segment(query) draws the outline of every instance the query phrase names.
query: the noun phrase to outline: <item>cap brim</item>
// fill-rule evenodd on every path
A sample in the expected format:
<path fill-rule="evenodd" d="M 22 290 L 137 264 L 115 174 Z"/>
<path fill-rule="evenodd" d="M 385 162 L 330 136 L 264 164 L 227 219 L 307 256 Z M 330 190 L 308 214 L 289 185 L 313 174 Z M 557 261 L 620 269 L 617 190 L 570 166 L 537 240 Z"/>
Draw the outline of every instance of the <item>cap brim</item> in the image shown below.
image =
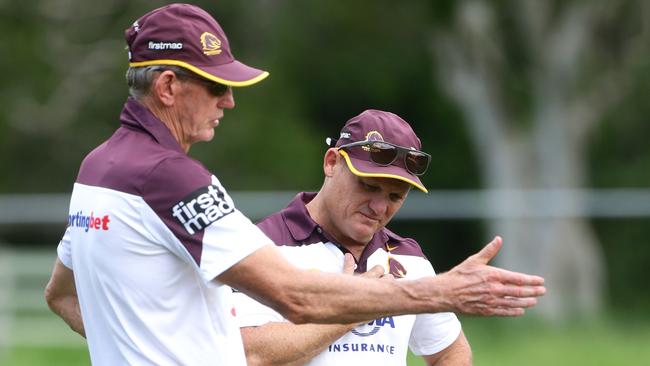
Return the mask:
<path fill-rule="evenodd" d="M 138 62 L 133 62 L 129 64 L 132 67 L 138 67 L 154 65 L 173 65 L 185 68 L 207 79 L 226 85 L 237 87 L 242 87 L 252 85 L 266 78 L 269 74 L 268 72 L 251 67 L 235 60 L 228 63 L 214 66 L 204 67 L 198 67 L 183 61 L 167 59 Z"/>
<path fill-rule="evenodd" d="M 408 183 L 416 187 L 425 193 L 429 193 L 423 185 L 417 176 L 410 173 L 404 169 L 393 165 L 383 166 L 378 165 L 369 161 L 354 158 L 349 156 L 345 150 L 339 150 L 339 152 L 344 158 L 350 171 L 357 176 L 365 177 L 388 178 L 400 180 Z"/>
<path fill-rule="evenodd" d="M 235 60 L 229 63 L 216 66 L 200 68 L 207 73 L 199 74 L 209 79 L 226 85 L 235 86 L 246 86 L 254 84 L 266 78 L 269 74 L 268 72 L 248 66 L 238 61 Z"/>

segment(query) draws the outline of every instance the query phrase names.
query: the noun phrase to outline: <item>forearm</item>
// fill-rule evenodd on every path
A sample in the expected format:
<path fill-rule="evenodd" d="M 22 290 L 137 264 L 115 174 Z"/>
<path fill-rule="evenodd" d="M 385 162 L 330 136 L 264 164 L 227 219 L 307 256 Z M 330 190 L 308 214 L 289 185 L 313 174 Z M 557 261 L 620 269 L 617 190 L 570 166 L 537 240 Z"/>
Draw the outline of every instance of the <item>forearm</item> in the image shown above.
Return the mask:
<path fill-rule="evenodd" d="M 76 296 L 67 296 L 69 297 L 62 298 L 49 304 L 51 310 L 63 319 L 66 324 L 74 331 L 85 337 L 85 330 L 81 315 L 78 299 Z"/>
<path fill-rule="evenodd" d="M 239 290 L 257 301 L 274 309 L 295 324 L 314 323 L 354 323 L 396 313 L 415 312 L 414 301 L 406 301 L 407 294 L 401 281 L 385 281 L 346 275 L 300 270 L 288 263 L 272 245 L 260 249 L 250 255 L 219 276 L 218 280 Z"/>
<path fill-rule="evenodd" d="M 353 323 L 389 315 L 397 315 L 427 312 L 445 311 L 439 301 L 439 296 L 431 296 L 430 292 L 421 288 L 421 284 L 415 281 L 384 281 L 377 279 L 372 279 L 310 272 L 300 274 L 300 280 L 291 282 L 285 289 L 285 298 L 289 299 L 288 303 L 294 305 L 296 309 L 289 309 L 289 313 L 294 316 L 291 320 L 297 323 L 311 322 L 316 323 Z"/>
<path fill-rule="evenodd" d="M 303 365 L 320 353 L 336 340 L 354 328 L 356 324 L 345 325 L 335 324 L 330 325 L 320 324 L 309 324 L 297 325 L 286 322 L 273 322 L 257 327 L 249 327 L 241 328 L 242 339 L 245 347 L 247 362 L 250 365 Z"/>
<path fill-rule="evenodd" d="M 44 295 L 47 303 L 51 310 L 62 318 L 70 327 L 74 331 L 85 337 L 85 331 L 82 319 L 78 298 L 74 281 L 74 275 L 72 271 L 63 265 L 61 261 L 57 257 L 52 273 L 51 277 L 45 289 Z"/>

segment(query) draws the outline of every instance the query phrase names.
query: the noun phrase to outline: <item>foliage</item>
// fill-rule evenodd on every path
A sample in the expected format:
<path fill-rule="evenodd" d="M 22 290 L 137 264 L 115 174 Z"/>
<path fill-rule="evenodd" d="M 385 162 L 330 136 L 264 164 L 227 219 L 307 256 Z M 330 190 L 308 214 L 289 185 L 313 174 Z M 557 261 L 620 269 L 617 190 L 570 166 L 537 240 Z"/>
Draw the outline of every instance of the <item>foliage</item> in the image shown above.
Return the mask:
<path fill-rule="evenodd" d="M 324 7 L 320 4 L 287 1 L 271 4 L 256 2 L 268 17 L 259 22 L 258 10 L 242 4 L 204 2 L 204 7 L 213 13 L 227 31 L 236 56 L 248 63 L 270 71 L 272 76 L 257 86 L 236 90 L 238 108 L 227 112 L 213 142 L 194 147 L 191 153 L 217 173 L 227 186 L 239 189 L 318 189 L 322 179 L 320 164 L 325 137 L 336 135 L 345 121 L 366 108 L 379 108 L 396 112 L 411 122 L 429 150 L 435 147 L 439 157 L 425 183 L 436 188 L 475 187 L 477 183 L 471 164 L 471 154 L 456 115 L 432 87 L 432 74 L 426 54 L 428 9 L 422 1 L 397 8 L 385 0 L 370 8 L 360 3 Z M 0 61 L 8 72 L 0 90 L 0 165 L 5 173 L 0 181 L 0 192 L 68 191 L 82 157 L 117 128 L 117 117 L 126 94 L 123 74 L 126 68 L 126 54 L 122 38 L 123 30 L 142 12 L 159 4 L 144 1 L 128 2 L 113 1 L 98 7 L 90 3 L 77 7 L 75 14 L 61 10 L 62 2 L 35 1 L 13 6 L 5 5 L 0 20 L 11 56 Z M 46 176 L 49 180 L 46 189 L 39 183 Z"/>

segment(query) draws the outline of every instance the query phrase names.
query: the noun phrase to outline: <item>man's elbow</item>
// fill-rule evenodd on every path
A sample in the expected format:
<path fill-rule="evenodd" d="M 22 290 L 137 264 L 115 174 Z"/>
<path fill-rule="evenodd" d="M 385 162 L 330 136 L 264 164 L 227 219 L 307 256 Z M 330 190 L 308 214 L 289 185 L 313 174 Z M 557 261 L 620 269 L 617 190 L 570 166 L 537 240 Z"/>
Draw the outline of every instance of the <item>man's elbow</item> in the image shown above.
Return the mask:
<path fill-rule="evenodd" d="M 60 300 L 53 288 L 52 283 L 53 282 L 48 282 L 44 290 L 44 297 L 48 306 L 52 311 L 56 312 L 55 309 L 57 308 L 57 304 Z"/>
<path fill-rule="evenodd" d="M 264 361 L 264 359 L 257 353 L 252 353 L 247 350 L 246 351 L 246 361 L 248 366 L 262 366 L 267 365 L 270 363 Z"/>
<path fill-rule="evenodd" d="M 305 306 L 304 304 L 296 303 L 286 303 L 281 305 L 280 309 L 278 311 L 288 320 L 294 324 L 299 324 L 312 323 L 317 321 L 317 317 L 315 313 L 310 306 Z"/>
<path fill-rule="evenodd" d="M 52 281 L 49 281 L 44 290 L 44 297 L 46 302 L 48 306 L 54 313 L 59 314 L 62 304 L 65 300 L 65 296 L 61 292 L 57 290 Z"/>
<path fill-rule="evenodd" d="M 276 305 L 276 310 L 285 318 L 294 324 L 318 323 L 322 323 L 323 317 L 322 307 L 308 300 L 305 296 L 299 295 L 293 296 L 289 295 L 287 296 L 282 296 L 280 301 Z"/>

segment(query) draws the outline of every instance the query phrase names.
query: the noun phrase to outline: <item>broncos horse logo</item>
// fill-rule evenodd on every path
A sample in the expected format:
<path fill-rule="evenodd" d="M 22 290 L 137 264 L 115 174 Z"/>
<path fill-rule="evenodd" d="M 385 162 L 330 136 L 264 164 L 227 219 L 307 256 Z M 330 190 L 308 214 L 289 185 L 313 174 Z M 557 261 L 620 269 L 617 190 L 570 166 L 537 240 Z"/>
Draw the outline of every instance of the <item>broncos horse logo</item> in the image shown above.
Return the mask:
<path fill-rule="evenodd" d="M 201 43 L 203 47 L 203 53 L 207 55 L 217 55 L 221 53 L 221 41 L 213 34 L 208 32 L 204 32 L 200 37 Z"/>

